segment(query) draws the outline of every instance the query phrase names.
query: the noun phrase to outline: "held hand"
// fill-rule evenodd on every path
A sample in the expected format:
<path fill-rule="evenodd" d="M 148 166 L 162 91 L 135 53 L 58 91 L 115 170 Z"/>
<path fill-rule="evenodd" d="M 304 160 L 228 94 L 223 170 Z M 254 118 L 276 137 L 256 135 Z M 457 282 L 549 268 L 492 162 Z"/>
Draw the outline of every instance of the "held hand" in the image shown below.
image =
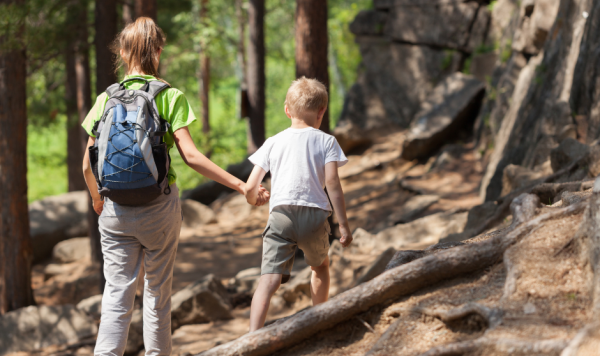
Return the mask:
<path fill-rule="evenodd" d="M 257 199 L 256 204 L 253 205 L 260 206 L 261 206 L 269 202 L 270 198 L 270 194 L 265 188 L 260 185 Z"/>
<path fill-rule="evenodd" d="M 339 227 L 340 232 L 341 236 L 340 241 L 343 247 L 348 247 L 353 240 L 352 234 L 348 226 L 346 225 L 340 224 Z"/>
<path fill-rule="evenodd" d="M 104 201 L 102 200 L 93 200 L 93 208 L 95 212 L 100 216 L 103 210 Z"/>

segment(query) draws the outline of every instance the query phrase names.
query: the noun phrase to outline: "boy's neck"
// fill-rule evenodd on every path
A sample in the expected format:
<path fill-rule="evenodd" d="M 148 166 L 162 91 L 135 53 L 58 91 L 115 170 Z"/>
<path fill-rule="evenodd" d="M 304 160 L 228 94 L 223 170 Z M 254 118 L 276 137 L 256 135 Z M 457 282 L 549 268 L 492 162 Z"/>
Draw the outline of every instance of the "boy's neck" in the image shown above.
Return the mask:
<path fill-rule="evenodd" d="M 303 117 L 305 118 L 292 116 L 290 119 L 291 119 L 291 128 L 296 129 L 302 129 L 311 127 L 314 128 L 318 129 L 320 123 L 317 115 L 314 116 L 316 117 Z"/>

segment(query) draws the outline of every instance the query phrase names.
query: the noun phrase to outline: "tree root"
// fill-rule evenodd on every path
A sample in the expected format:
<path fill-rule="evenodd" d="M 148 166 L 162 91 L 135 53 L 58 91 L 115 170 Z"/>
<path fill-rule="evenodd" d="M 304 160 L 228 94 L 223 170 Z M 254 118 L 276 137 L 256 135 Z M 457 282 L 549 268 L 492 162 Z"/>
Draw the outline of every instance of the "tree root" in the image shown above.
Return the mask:
<path fill-rule="evenodd" d="M 423 314 L 435 317 L 439 319 L 446 324 L 452 324 L 462 320 L 472 315 L 477 315 L 483 319 L 487 325 L 486 328 L 492 328 L 500 324 L 501 322 L 502 311 L 498 309 L 492 309 L 476 303 L 468 303 L 463 306 L 446 311 L 435 309 L 435 310 L 424 308 L 415 310 Z"/>
<path fill-rule="evenodd" d="M 420 356 L 455 356 L 487 350 L 493 350 L 497 352 L 528 354 L 553 354 L 557 355 L 567 346 L 567 341 L 563 340 L 542 340 L 520 339 L 498 339 L 487 337 L 482 337 L 477 339 L 468 341 L 453 343 L 435 347 L 424 353 Z"/>
<path fill-rule="evenodd" d="M 590 184 L 586 182 L 562 183 L 547 185 L 546 184 L 555 180 L 566 174 L 571 172 L 581 164 L 585 162 L 585 156 L 565 168 L 545 177 L 539 179 L 527 186 L 516 190 L 497 200 L 498 208 L 495 213 L 480 226 L 473 231 L 472 236 L 478 235 L 502 222 L 505 217 L 508 216 L 511 203 L 515 198 L 522 194 L 536 191 L 540 194 L 545 194 L 546 192 L 563 189 L 564 192 L 569 184 L 579 184 L 578 190 L 585 184 Z"/>
<path fill-rule="evenodd" d="M 222 355 L 235 355 L 242 356 L 267 355 L 295 344 L 321 331 L 326 330 L 365 311 L 380 303 L 413 293 L 425 287 L 468 273 L 480 270 L 497 262 L 507 248 L 517 242 L 520 238 L 545 221 L 578 213 L 584 209 L 587 203 L 581 202 L 573 205 L 548 212 L 516 227 L 511 232 L 477 243 L 467 244 L 438 252 L 390 270 L 373 279 L 339 295 L 326 302 L 298 313 L 285 321 L 265 327 L 231 342 L 216 347 L 200 354 L 205 356 Z"/>

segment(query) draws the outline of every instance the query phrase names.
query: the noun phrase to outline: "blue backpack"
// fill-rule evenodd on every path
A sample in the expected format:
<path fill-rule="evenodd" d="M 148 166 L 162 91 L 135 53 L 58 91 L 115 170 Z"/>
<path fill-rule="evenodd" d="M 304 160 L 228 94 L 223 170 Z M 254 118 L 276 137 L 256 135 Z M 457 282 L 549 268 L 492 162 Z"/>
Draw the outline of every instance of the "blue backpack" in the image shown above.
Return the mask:
<path fill-rule="evenodd" d="M 158 80 L 150 81 L 143 78 L 136 77 L 111 85 L 106 91 L 109 97 L 100 120 L 95 124 L 93 132 L 96 137 L 95 144 L 89 148 L 90 163 L 97 183 L 100 195 L 122 205 L 137 206 L 147 204 L 163 194 L 170 194 L 167 174 L 170 166 L 170 158 L 163 136 L 168 132 L 170 124 L 159 116 L 155 100 L 156 96 L 163 90 L 171 86 Z M 130 81 L 145 81 L 143 87 L 138 90 L 126 89 L 124 84 Z"/>

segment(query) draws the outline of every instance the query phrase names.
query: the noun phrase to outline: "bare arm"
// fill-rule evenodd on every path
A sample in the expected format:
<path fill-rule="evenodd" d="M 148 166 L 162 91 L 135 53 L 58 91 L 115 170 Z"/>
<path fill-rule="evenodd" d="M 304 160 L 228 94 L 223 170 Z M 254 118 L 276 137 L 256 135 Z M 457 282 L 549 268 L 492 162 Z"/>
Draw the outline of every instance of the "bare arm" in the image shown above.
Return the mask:
<path fill-rule="evenodd" d="M 89 159 L 89 147 L 93 146 L 95 142 L 96 138 L 90 136 L 84 153 L 84 157 L 82 165 L 83 172 L 85 181 L 91 195 L 93 203 L 93 208 L 99 216 L 102 213 L 104 201 L 98 192 L 97 185 L 94 175 L 92 171 Z"/>
<path fill-rule="evenodd" d="M 245 195 L 248 203 L 252 205 L 261 205 L 265 203 L 264 201 L 265 197 L 268 201 L 269 194 L 260 184 L 266 174 L 266 171 L 256 164 L 246 184 L 246 191 Z"/>
<path fill-rule="evenodd" d="M 338 173 L 338 162 L 330 162 L 326 164 L 325 169 L 326 187 L 338 221 L 341 235 L 340 242 L 345 247 L 349 246 L 353 239 L 350 230 L 346 213 L 346 208 L 345 201 Z"/>
<path fill-rule="evenodd" d="M 174 133 L 174 139 L 180 154 L 186 164 L 199 173 L 208 178 L 235 190 L 242 194 L 244 194 L 245 183 L 224 170 L 214 163 L 204 155 L 198 151 L 192 139 L 187 127 L 179 129 Z"/>

